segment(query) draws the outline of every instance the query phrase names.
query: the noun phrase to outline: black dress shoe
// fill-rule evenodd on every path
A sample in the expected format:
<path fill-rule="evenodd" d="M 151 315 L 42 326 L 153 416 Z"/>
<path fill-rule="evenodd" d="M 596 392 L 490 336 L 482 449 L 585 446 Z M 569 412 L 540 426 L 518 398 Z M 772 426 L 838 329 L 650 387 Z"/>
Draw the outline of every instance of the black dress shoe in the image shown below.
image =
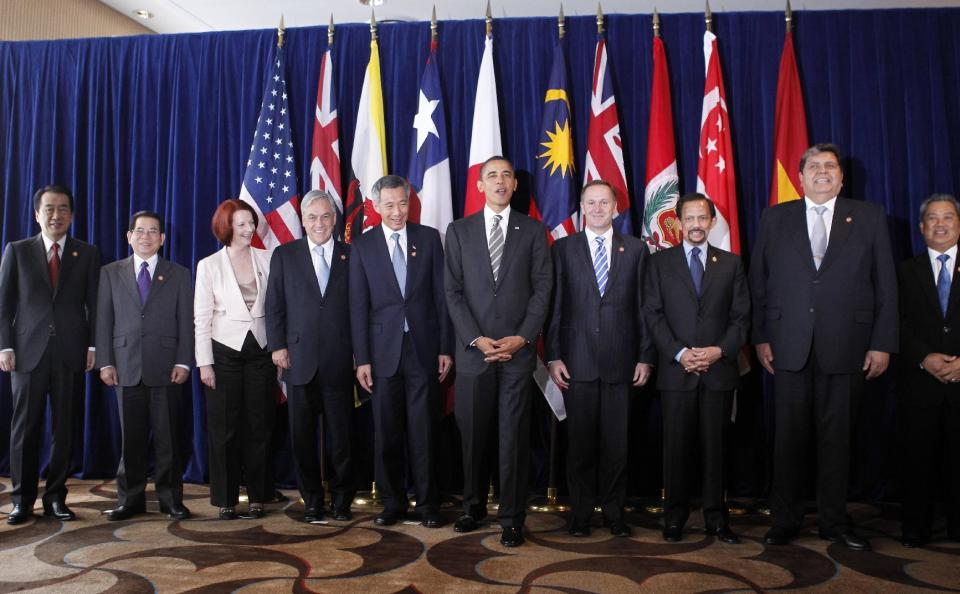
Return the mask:
<path fill-rule="evenodd" d="M 568 532 L 571 536 L 576 537 L 586 537 L 590 536 L 591 532 L 591 528 L 589 524 L 583 524 L 572 522 L 569 527 Z"/>
<path fill-rule="evenodd" d="M 427 512 L 422 514 L 421 525 L 427 528 L 435 529 L 444 526 L 444 521 L 441 515 L 435 512 Z"/>
<path fill-rule="evenodd" d="M 664 528 L 662 534 L 664 540 L 671 543 L 680 542 L 682 539 L 682 527 L 678 525 L 669 525 Z"/>
<path fill-rule="evenodd" d="M 400 521 L 405 517 L 405 514 L 399 511 L 389 510 L 385 510 L 375 517 L 374 523 L 379 526 L 390 526 L 394 525 Z"/>
<path fill-rule="evenodd" d="M 768 545 L 781 546 L 790 544 L 793 539 L 797 537 L 798 533 L 795 531 L 776 527 L 772 527 L 766 534 L 763 539 L 763 544 Z"/>
<path fill-rule="evenodd" d="M 617 537 L 630 537 L 633 533 L 632 529 L 629 525 L 622 521 L 615 521 L 609 523 L 608 527 L 611 535 Z"/>
<path fill-rule="evenodd" d="M 33 509 L 16 503 L 8 515 L 7 522 L 10 525 L 17 525 L 25 522 L 33 516 Z"/>
<path fill-rule="evenodd" d="M 262 506 L 263 505 L 255 504 L 249 507 L 247 511 L 239 515 L 240 518 L 245 519 L 259 519 L 264 517 L 267 514 Z"/>
<path fill-rule="evenodd" d="M 324 514 L 322 509 L 318 508 L 311 507 L 305 509 L 303 520 L 306 523 L 312 524 L 319 523 L 323 521 Z"/>
<path fill-rule="evenodd" d="M 719 527 L 706 529 L 705 534 L 714 536 L 719 540 L 727 544 L 740 544 L 740 538 L 732 531 L 728 525 L 724 525 Z"/>
<path fill-rule="evenodd" d="M 518 527 L 504 527 L 502 533 L 500 541 L 503 546 L 512 548 L 522 545 L 524 542 L 522 528 Z"/>
<path fill-rule="evenodd" d="M 129 519 L 139 514 L 145 513 L 145 506 L 129 505 L 121 505 L 111 510 L 106 510 L 106 516 L 108 521 L 121 521 Z"/>
<path fill-rule="evenodd" d="M 223 507 L 219 509 L 219 519 L 224 520 L 234 520 L 239 517 L 234 508 L 232 507 Z"/>
<path fill-rule="evenodd" d="M 475 531 L 478 527 L 478 523 L 470 514 L 463 514 L 454 522 L 454 531 L 458 533 L 465 533 Z"/>
<path fill-rule="evenodd" d="M 842 544 L 851 551 L 867 551 L 871 550 L 871 546 L 867 540 L 860 537 L 854 532 L 851 527 L 841 532 L 833 533 L 820 531 L 820 538 L 833 542 L 837 542 Z"/>
<path fill-rule="evenodd" d="M 43 502 L 44 516 L 51 516 L 62 521 L 71 521 L 76 519 L 76 515 L 68 508 L 64 502 L 59 501 Z"/>
<path fill-rule="evenodd" d="M 176 503 L 169 506 L 160 506 L 160 512 L 167 514 L 168 518 L 181 521 L 191 518 L 191 512 L 181 503 Z"/>
<path fill-rule="evenodd" d="M 346 506 L 338 507 L 333 509 L 332 518 L 337 521 L 349 521 L 353 518 L 351 509 Z"/>

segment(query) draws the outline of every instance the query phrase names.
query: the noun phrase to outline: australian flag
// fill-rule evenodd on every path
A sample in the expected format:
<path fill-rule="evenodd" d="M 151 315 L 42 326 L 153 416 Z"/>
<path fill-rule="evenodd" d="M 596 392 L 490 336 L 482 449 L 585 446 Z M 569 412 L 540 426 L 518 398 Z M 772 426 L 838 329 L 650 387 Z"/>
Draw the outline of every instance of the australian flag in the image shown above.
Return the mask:
<path fill-rule="evenodd" d="M 534 195 L 531 204 L 530 215 L 543 221 L 554 240 L 576 232 L 577 200 L 574 189 L 574 156 L 571 123 L 571 113 L 567 89 L 566 68 L 562 42 L 558 42 L 555 49 L 552 70 L 545 96 L 541 131 L 537 147 L 536 168 L 534 180 Z"/>

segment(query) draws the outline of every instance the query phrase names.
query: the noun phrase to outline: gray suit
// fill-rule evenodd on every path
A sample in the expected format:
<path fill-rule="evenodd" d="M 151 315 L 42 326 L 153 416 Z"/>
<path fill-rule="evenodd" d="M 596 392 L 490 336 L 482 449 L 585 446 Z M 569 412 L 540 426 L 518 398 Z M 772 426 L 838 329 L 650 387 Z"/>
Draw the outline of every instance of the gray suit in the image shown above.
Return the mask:
<path fill-rule="evenodd" d="M 147 477 L 147 452 L 149 435 L 152 429 L 156 453 L 155 485 L 161 508 L 182 503 L 182 457 L 179 450 L 180 402 L 181 386 L 170 383 L 171 372 L 176 364 L 192 366 L 194 345 L 193 320 L 193 295 L 190 272 L 185 268 L 162 258 L 158 259 L 147 299 L 142 305 L 138 290 L 133 255 L 101 268 L 97 324 L 97 368 L 115 367 L 120 380 L 116 389 L 121 416 L 123 452 L 117 476 L 120 506 L 143 507 Z"/>

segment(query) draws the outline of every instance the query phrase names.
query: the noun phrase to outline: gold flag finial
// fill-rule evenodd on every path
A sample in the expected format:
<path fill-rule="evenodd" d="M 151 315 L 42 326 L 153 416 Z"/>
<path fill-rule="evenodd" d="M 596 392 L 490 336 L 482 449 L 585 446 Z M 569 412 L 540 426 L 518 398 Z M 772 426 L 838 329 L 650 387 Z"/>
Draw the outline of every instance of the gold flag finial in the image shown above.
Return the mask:
<path fill-rule="evenodd" d="M 377 26 L 374 9 L 371 9 L 370 32 L 372 41 L 377 41 Z"/>
<path fill-rule="evenodd" d="M 491 9 L 490 0 L 488 0 L 486 8 L 485 24 L 486 26 L 486 35 L 488 38 L 492 37 L 492 23 L 493 19 Z"/>
<path fill-rule="evenodd" d="M 653 28 L 653 33 L 655 37 L 660 37 L 660 31 L 661 27 L 660 18 L 656 7 L 654 7 L 652 26 Z"/>
<path fill-rule="evenodd" d="M 431 24 L 430 22 L 431 40 L 436 42 L 438 35 L 438 24 L 436 14 L 435 4 L 432 9 Z"/>
<path fill-rule="evenodd" d="M 598 3 L 596 18 L 597 29 L 598 35 L 602 35 L 604 32 L 604 15 L 602 9 L 602 4 Z"/>
<path fill-rule="evenodd" d="M 565 33 L 565 17 L 562 2 L 560 8 L 558 19 L 558 34 L 560 40 L 564 39 Z"/>
<path fill-rule="evenodd" d="M 330 16 L 330 21 L 328 27 L 327 35 L 328 39 L 328 46 L 332 46 L 334 42 L 334 21 L 332 12 Z"/>
<path fill-rule="evenodd" d="M 284 17 L 281 13 L 281 17 L 277 32 L 278 39 L 277 44 L 278 47 L 282 47 L 284 42 L 285 27 L 284 22 Z"/>
<path fill-rule="evenodd" d="M 709 0 L 706 0 L 705 16 L 705 20 L 706 30 L 712 32 L 712 14 L 709 3 Z"/>
<path fill-rule="evenodd" d="M 789 0 L 786 3 L 785 14 L 786 32 L 789 33 L 792 29 L 792 19 L 793 21 L 791 5 Z"/>

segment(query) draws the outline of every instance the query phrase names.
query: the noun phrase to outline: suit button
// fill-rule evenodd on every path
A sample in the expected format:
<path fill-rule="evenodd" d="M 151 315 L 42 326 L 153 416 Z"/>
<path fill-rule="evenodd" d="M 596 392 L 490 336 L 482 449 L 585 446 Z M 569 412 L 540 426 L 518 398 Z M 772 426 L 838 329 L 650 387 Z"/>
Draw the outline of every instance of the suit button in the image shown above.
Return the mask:
<path fill-rule="evenodd" d="M 946 326 L 942 329 L 944 333 L 949 333 L 950 331 L 950 327 L 946 327 Z"/>
<path fill-rule="evenodd" d="M 599 333 L 600 329 L 598 328 L 593 328 L 593 332 L 595 333 Z"/>
<path fill-rule="evenodd" d="M 815 311 L 815 310 L 812 306 L 809 310 L 810 313 L 814 313 Z"/>
<path fill-rule="evenodd" d="M 812 284 L 819 284 L 821 281 L 818 279 L 814 279 L 812 282 Z"/>

